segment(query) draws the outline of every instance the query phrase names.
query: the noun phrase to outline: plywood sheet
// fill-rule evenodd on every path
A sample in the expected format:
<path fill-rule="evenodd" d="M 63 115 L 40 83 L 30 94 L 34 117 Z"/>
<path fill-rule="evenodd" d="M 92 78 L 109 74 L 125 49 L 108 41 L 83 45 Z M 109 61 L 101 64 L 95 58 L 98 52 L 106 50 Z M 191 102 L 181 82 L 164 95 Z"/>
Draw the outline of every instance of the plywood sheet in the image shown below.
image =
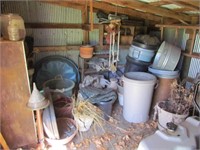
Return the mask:
<path fill-rule="evenodd" d="M 10 148 L 16 148 L 27 145 L 31 144 L 36 143 L 36 136 L 33 116 L 33 112 L 26 107 L 26 103 L 28 102 L 30 94 L 30 89 L 27 71 L 25 55 L 24 49 L 24 45 L 22 41 L 13 42 L 11 41 L 0 41 L 0 88 L 1 94 L 0 92 L 1 97 L 0 101 L 1 111 L 0 116 L 1 122 L 0 124 L 1 128 L 1 132 L 7 143 Z"/>

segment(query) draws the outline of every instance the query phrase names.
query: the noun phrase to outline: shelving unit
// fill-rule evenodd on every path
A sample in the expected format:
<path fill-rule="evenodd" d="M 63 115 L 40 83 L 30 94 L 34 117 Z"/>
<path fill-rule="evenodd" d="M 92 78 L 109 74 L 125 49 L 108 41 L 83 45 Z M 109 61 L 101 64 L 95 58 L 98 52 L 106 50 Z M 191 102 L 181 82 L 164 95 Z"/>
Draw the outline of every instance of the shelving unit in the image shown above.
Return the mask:
<path fill-rule="evenodd" d="M 190 48 L 189 47 L 188 52 L 182 52 L 183 55 L 187 57 L 195 58 L 200 59 L 200 53 L 194 53 L 193 50 L 194 45 L 195 41 L 196 34 L 200 34 L 200 33 L 196 33 L 199 32 L 200 32 L 200 26 L 189 26 L 173 25 L 156 25 L 156 27 L 159 27 L 161 31 L 161 41 L 163 41 L 163 32 L 164 28 L 175 28 L 176 30 L 175 38 L 177 37 L 178 33 L 178 29 L 186 29 L 187 31 L 190 35 L 190 41 L 191 39 Z"/>
<path fill-rule="evenodd" d="M 98 72 L 94 69 L 90 68 L 87 67 L 87 64 L 91 59 L 96 57 L 97 58 L 108 58 L 108 55 L 106 54 L 98 54 L 91 58 L 83 58 L 79 56 L 79 61 L 78 63 L 79 69 L 81 73 L 81 80 L 82 82 L 85 76 L 86 75 L 100 73 L 108 72 L 110 70 L 103 70 Z"/>

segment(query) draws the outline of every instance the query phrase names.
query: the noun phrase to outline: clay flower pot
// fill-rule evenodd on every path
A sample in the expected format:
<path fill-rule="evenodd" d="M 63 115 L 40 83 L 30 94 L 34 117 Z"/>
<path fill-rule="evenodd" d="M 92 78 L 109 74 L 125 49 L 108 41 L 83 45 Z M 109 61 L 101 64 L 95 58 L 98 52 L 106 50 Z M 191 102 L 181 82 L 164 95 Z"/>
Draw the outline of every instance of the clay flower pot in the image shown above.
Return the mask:
<path fill-rule="evenodd" d="M 93 55 L 93 50 L 94 48 L 93 47 L 89 45 L 84 45 L 86 46 L 81 46 L 80 49 L 80 56 L 83 58 L 91 58 Z"/>

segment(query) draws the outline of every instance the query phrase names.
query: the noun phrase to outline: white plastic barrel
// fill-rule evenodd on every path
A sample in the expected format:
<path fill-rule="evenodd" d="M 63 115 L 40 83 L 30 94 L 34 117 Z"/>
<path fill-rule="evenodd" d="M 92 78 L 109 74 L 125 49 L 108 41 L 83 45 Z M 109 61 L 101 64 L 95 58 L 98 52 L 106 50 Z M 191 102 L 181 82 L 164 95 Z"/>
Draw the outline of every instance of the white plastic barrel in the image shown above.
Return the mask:
<path fill-rule="evenodd" d="M 129 73 L 125 73 L 123 77 L 124 85 L 124 95 L 123 112 L 123 116 L 125 120 L 129 122 L 136 123 L 146 122 L 149 118 L 149 112 L 151 104 L 152 97 L 155 85 L 157 81 L 156 77 L 153 75 L 148 73 L 142 72 L 127 72 Z"/>

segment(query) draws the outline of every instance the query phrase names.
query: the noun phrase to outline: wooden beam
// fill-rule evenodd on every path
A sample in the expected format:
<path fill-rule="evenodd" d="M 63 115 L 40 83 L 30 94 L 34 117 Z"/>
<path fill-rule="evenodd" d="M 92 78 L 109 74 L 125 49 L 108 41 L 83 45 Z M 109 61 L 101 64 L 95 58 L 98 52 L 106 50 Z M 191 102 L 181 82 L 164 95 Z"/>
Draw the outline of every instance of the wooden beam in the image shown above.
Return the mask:
<path fill-rule="evenodd" d="M 154 15 L 146 13 L 144 13 L 128 8 L 116 7 L 116 6 L 109 3 L 104 3 L 95 1 L 93 4 L 93 7 L 100 10 L 104 10 L 108 12 L 116 12 L 117 10 L 117 13 L 121 14 L 130 15 L 128 16 L 133 16 L 135 18 L 140 18 L 154 21 L 159 22 L 161 21 L 161 17 Z"/>
<path fill-rule="evenodd" d="M 128 8 L 139 10 L 143 11 L 147 13 L 151 13 L 157 15 L 164 16 L 162 17 L 167 17 L 179 20 L 186 21 L 190 22 L 191 21 L 191 17 L 187 15 L 181 14 L 176 13 L 170 10 L 162 8 L 149 5 L 149 4 L 137 1 L 126 1 L 118 0 L 120 1 L 112 0 L 102 0 L 100 1 L 106 2 L 112 4 L 124 6 Z"/>
<path fill-rule="evenodd" d="M 185 29 L 193 29 L 200 30 L 200 26 L 191 26 L 177 25 L 166 25 L 162 24 L 164 25 L 158 24 L 154 25 L 157 27 L 165 27 L 172 28 Z"/>
<path fill-rule="evenodd" d="M 36 46 L 33 48 L 33 52 L 36 53 L 42 52 L 53 51 L 62 51 L 75 50 L 79 50 L 80 46 L 83 46 L 81 45 L 75 45 L 73 46 Z M 108 50 L 108 45 L 104 45 L 103 47 L 99 45 L 95 45 L 97 46 L 94 46 L 95 51 L 100 50 Z M 131 45 L 120 45 L 120 49 L 128 49 L 130 46 Z"/>
<path fill-rule="evenodd" d="M 85 4 L 84 7 L 81 11 L 82 19 L 82 23 L 84 24 L 88 23 L 88 11 L 87 7 L 89 6 L 87 6 L 88 4 L 85 0 Z M 89 34 L 88 30 L 84 30 L 83 33 L 83 41 L 84 39 L 83 44 L 88 44 L 89 42 Z"/>
<path fill-rule="evenodd" d="M 178 0 L 186 3 L 187 3 L 196 7 L 200 7 L 200 1 L 198 0 Z M 175 0 L 173 0 L 173 1 L 174 1 Z"/>
<path fill-rule="evenodd" d="M 187 8 L 183 7 L 185 8 L 179 8 L 173 9 L 173 11 L 178 12 L 191 11 L 193 11 L 191 9 Z"/>
<path fill-rule="evenodd" d="M 153 6 L 159 6 L 169 4 L 168 2 L 164 1 L 157 1 L 153 2 L 148 3 Z"/>
<path fill-rule="evenodd" d="M 44 0 L 46 1 L 41 0 L 37 0 L 44 3 L 47 3 L 52 4 L 60 6 L 73 8 L 76 9 L 82 10 L 84 6 L 82 3 L 75 3 L 72 1 L 62 1 L 54 0 L 56 1 L 48 0 Z"/>
<path fill-rule="evenodd" d="M 75 24 L 63 23 L 25 23 L 25 27 L 28 28 L 58 28 L 63 29 L 67 28 L 74 29 L 79 29 L 88 30 L 90 29 L 90 25 L 88 24 L 77 24 L 73 23 Z M 99 24 L 94 24 L 94 28 L 97 29 L 99 28 Z"/>

